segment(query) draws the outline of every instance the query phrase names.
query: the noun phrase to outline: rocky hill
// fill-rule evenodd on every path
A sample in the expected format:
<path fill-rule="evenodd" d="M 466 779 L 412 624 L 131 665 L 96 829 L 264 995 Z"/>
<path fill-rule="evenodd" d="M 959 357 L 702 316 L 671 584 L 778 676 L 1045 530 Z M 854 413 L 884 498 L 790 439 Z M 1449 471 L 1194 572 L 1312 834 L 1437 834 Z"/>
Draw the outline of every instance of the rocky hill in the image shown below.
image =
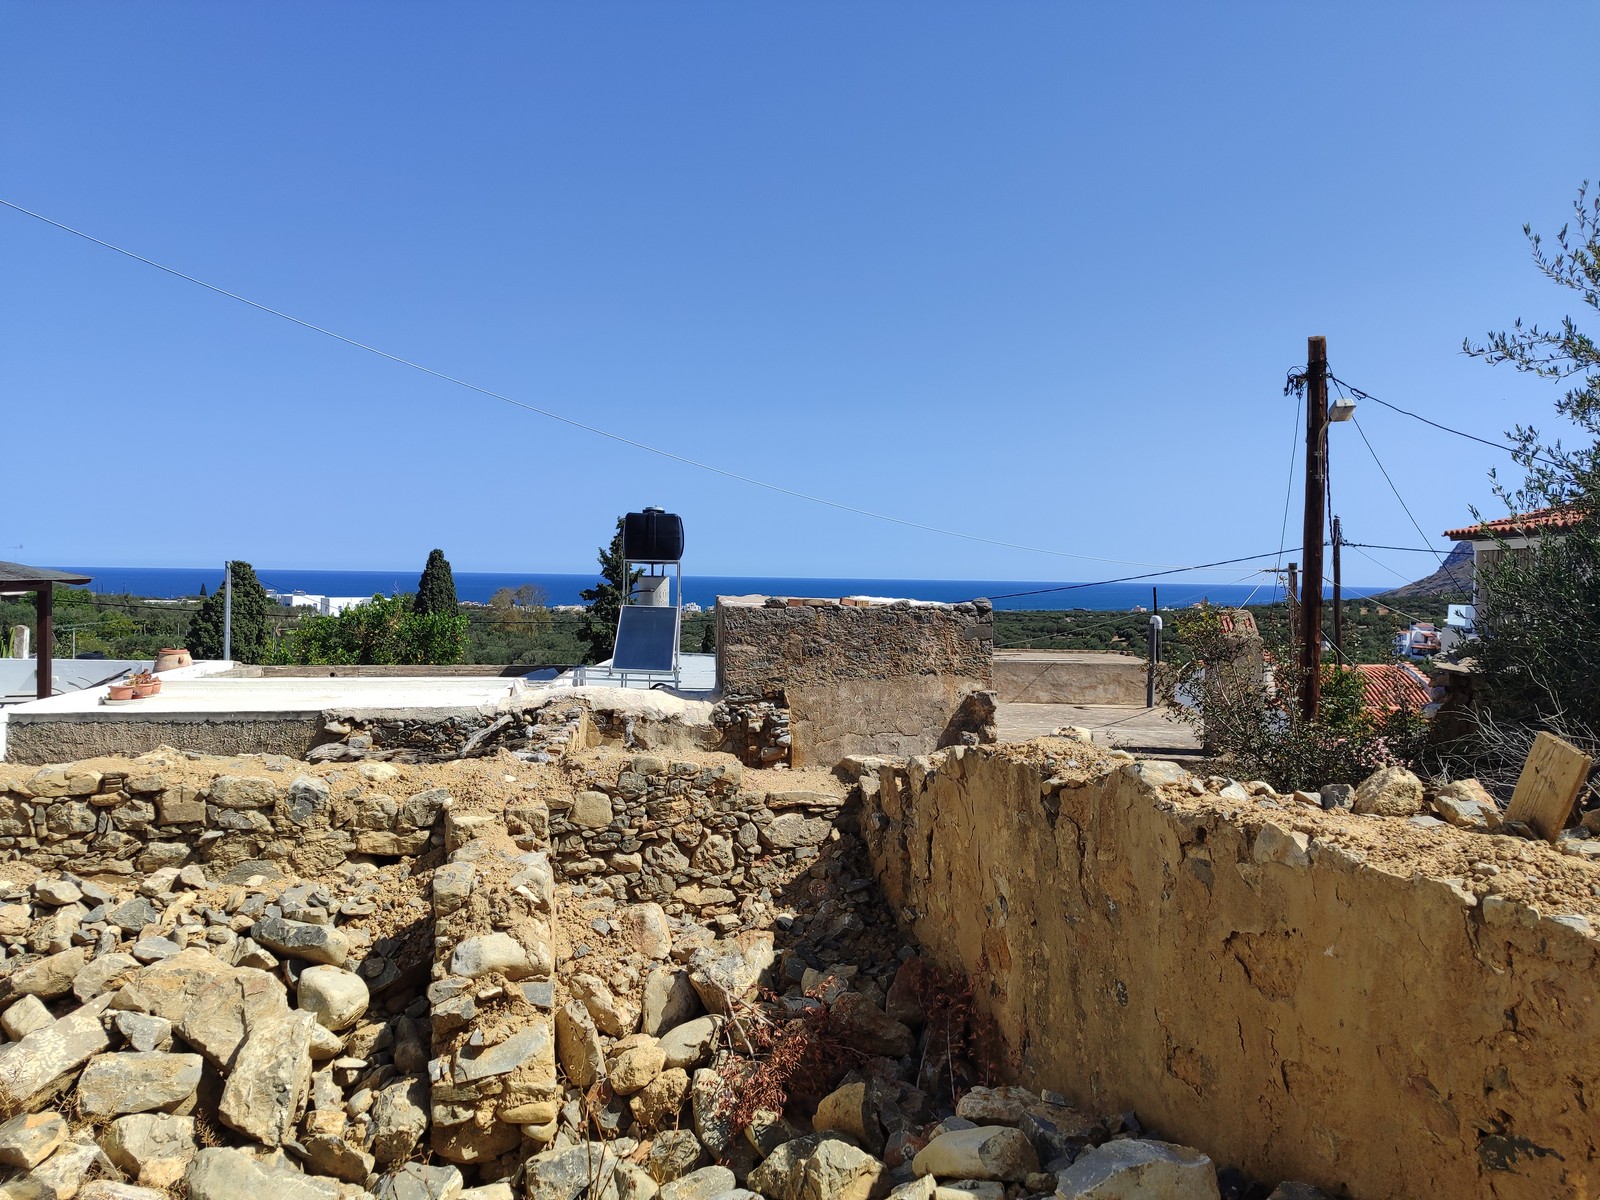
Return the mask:
<path fill-rule="evenodd" d="M 1473 555 L 1472 542 L 1463 540 L 1456 543 L 1439 568 L 1427 576 L 1389 592 L 1378 599 L 1389 598 L 1398 600 L 1419 597 L 1444 597 L 1466 599 L 1470 597 L 1473 578 Z"/>

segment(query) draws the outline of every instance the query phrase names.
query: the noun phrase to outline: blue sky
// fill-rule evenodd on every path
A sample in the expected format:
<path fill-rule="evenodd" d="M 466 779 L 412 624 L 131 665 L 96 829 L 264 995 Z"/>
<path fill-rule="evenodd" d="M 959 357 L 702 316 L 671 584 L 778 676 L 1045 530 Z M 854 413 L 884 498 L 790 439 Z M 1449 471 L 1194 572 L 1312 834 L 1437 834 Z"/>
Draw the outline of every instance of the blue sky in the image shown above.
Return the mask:
<path fill-rule="evenodd" d="M 1486 437 L 1522 420 L 1550 426 L 1554 389 L 1462 357 L 1462 337 L 1573 307 L 1530 267 L 1520 227 L 1559 228 L 1581 179 L 1600 176 L 1600 79 L 1562 50 L 1600 35 L 1594 5 L 503 4 L 49 5 L 0 1 L 0 196 L 223 287 L 484 387 L 722 468 L 863 509 L 1084 558 L 1044 555 L 916 531 L 786 497 L 595 437 L 291 326 L 9 211 L 0 212 L 0 398 L 12 471 L 0 556 L 45 563 L 187 565 L 238 557 L 269 566 L 411 569 L 437 544 L 460 570 L 585 571 L 618 512 L 657 502 L 686 516 L 690 570 L 704 573 L 1085 580 L 1133 572 L 1115 561 L 1186 565 L 1279 546 L 1295 404 L 1280 392 L 1310 333 L 1327 335 L 1334 372 L 1372 393 Z M 1367 404 L 1358 417 L 1430 540 L 1492 502 L 1486 472 L 1505 457 Z M 1414 546 L 1421 541 L 1351 426 L 1333 429 L 1333 502 L 1352 540 Z M 1351 582 L 1382 584 L 1427 573 L 1424 555 L 1372 552 L 1395 573 L 1350 554 Z M 1287 540 L 1300 540 L 1296 481 Z"/>

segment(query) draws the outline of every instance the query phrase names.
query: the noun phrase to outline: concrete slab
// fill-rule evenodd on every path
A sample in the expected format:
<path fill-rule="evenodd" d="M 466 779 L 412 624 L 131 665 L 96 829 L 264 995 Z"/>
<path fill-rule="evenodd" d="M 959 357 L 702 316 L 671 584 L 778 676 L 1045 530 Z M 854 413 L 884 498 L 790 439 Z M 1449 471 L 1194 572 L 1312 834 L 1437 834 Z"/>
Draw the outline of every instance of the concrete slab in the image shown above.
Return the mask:
<path fill-rule="evenodd" d="M 1200 740 L 1191 728 L 1176 721 L 1162 709 L 1118 705 L 1010 704 L 997 705 L 996 723 L 998 740 L 1002 742 L 1024 741 L 1051 734 L 1063 726 L 1081 726 L 1091 730 L 1096 742 L 1132 751 L 1138 750 L 1199 753 Z"/>

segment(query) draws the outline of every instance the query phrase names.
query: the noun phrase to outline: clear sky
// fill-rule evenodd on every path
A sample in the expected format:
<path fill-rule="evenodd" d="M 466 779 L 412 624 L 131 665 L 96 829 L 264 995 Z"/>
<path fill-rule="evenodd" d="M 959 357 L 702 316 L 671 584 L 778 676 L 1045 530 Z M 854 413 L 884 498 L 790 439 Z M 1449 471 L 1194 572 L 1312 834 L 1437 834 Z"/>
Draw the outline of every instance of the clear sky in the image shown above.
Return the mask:
<path fill-rule="evenodd" d="M 0 557 L 43 563 L 186 565 L 240 558 L 265 566 L 416 569 L 436 545 L 462 570 L 586 571 L 617 513 L 655 502 L 685 515 L 689 570 L 705 573 L 1086 580 L 1138 570 L 1098 559 L 1184 565 L 1278 547 L 1296 406 L 1281 390 L 1310 333 L 1327 335 L 1334 372 L 1374 394 L 1487 437 L 1519 421 L 1550 425 L 1555 389 L 1463 358 L 1461 340 L 1522 316 L 1550 321 L 1573 307 L 1530 266 L 1520 226 L 1558 229 L 1581 180 L 1600 176 L 1600 80 L 1579 51 L 1600 36 L 1596 5 L 1180 3 L 47 4 L 0 0 L 0 196 L 245 296 L 491 389 L 728 470 L 853 506 L 1088 560 L 1030 553 L 898 527 L 780 495 L 596 437 L 297 328 L 12 212 L 0 209 L 0 397 L 8 470 Z M 1485 473 L 1505 456 L 1365 404 L 1358 418 L 1433 545 L 1475 505 L 1496 516 Z M 1354 541 L 1421 544 L 1351 425 L 1332 429 L 1334 507 Z M 1425 555 L 1372 552 L 1406 579 L 1432 569 Z M 1392 584 L 1398 576 L 1350 554 L 1351 583 Z M 1287 540 L 1300 541 L 1297 481 Z"/>

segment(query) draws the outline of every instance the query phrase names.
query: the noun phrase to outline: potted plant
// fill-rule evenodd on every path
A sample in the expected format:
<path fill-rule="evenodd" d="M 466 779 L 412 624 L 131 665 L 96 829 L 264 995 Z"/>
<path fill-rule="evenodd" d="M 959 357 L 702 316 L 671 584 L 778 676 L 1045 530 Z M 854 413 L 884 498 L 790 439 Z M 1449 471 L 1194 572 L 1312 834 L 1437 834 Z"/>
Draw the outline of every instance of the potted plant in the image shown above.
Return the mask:
<path fill-rule="evenodd" d="M 135 698 L 135 686 L 126 680 L 122 680 L 109 685 L 107 699 L 114 701 L 123 701 Z"/>
<path fill-rule="evenodd" d="M 161 681 L 150 670 L 143 670 L 128 676 L 126 683 L 132 685 L 134 698 L 141 698 L 156 694 L 160 691 Z"/>

